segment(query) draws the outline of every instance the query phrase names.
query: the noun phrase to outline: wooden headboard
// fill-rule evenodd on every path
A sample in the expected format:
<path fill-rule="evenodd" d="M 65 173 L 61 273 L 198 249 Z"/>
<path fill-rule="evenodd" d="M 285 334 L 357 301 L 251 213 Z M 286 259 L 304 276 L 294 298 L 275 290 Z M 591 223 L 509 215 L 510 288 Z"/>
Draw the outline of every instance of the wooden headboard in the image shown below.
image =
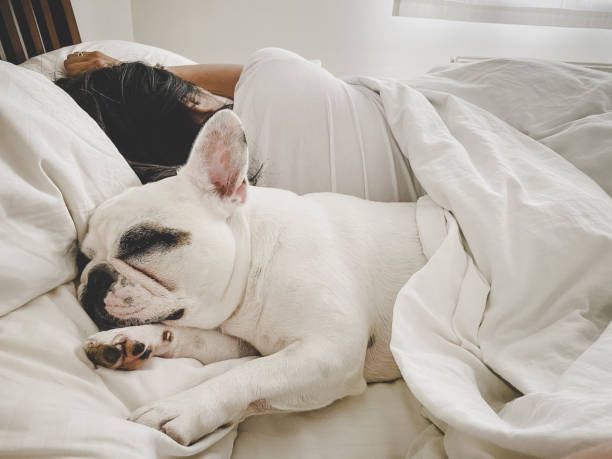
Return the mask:
<path fill-rule="evenodd" d="M 34 56 L 65 46 L 80 43 L 81 39 L 70 0 L 0 0 L 0 59 L 18 64 Z"/>

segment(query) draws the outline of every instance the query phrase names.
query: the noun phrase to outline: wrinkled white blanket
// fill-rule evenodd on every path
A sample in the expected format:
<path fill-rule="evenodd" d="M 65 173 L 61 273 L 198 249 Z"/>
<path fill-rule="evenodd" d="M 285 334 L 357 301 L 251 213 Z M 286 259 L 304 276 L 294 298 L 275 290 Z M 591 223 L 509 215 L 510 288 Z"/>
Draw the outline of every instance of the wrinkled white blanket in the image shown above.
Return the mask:
<path fill-rule="evenodd" d="M 480 68 L 446 70 L 405 84 L 397 81 L 352 80 L 379 93 L 395 137 L 429 197 L 420 198 L 417 219 L 429 263 L 404 286 L 396 302 L 391 346 L 407 384 L 445 434 L 444 444 L 449 457 L 557 457 L 612 438 L 612 328 L 607 327 L 612 317 L 612 201 L 609 194 L 612 190 L 612 75 L 558 64 L 498 60 L 480 64 Z M 445 231 L 431 232 L 444 221 Z"/>

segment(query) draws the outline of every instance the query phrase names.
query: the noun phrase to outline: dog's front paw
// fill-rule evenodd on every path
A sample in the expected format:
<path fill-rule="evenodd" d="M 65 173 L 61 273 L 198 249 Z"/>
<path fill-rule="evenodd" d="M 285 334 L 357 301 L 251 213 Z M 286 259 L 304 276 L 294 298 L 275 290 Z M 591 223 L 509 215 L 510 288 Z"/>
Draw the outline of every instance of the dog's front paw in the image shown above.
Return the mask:
<path fill-rule="evenodd" d="M 165 433 L 178 443 L 187 446 L 219 428 L 225 428 L 240 419 L 240 414 L 238 410 L 231 410 L 223 406 L 211 397 L 201 397 L 202 391 L 197 387 L 172 397 L 149 404 L 138 409 L 130 415 L 129 420 L 143 424 Z"/>
<path fill-rule="evenodd" d="M 116 333 L 109 337 L 104 331 L 89 338 L 84 347 L 86 353 L 89 359 L 94 363 L 98 365 L 113 369 L 133 370 L 138 369 L 151 357 L 152 353 L 151 347 L 144 343 L 130 338 L 124 334 Z"/>
<path fill-rule="evenodd" d="M 133 370 L 141 368 L 153 355 L 161 355 L 169 349 L 173 339 L 173 335 L 171 331 L 152 325 L 146 325 L 109 330 L 97 333 L 91 336 L 84 345 L 84 349 L 89 359 L 95 364 L 113 369 Z"/>

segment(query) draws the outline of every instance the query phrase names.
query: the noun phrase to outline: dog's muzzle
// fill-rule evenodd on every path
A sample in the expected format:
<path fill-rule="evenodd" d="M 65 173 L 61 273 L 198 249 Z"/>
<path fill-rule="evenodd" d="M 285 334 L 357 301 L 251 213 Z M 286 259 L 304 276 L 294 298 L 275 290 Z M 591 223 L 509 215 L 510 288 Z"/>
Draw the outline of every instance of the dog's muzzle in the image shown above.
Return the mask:
<path fill-rule="evenodd" d="M 184 308 L 177 308 L 162 316 L 144 320 L 135 317 L 126 319 L 116 317 L 109 313 L 107 309 L 105 299 L 117 282 L 121 282 L 121 277 L 119 272 L 111 265 L 107 263 L 101 263 L 91 268 L 87 275 L 87 279 L 80 295 L 80 302 L 84 309 L 87 313 L 101 330 L 106 330 L 114 328 L 138 325 L 169 320 L 178 320 L 184 315 Z"/>

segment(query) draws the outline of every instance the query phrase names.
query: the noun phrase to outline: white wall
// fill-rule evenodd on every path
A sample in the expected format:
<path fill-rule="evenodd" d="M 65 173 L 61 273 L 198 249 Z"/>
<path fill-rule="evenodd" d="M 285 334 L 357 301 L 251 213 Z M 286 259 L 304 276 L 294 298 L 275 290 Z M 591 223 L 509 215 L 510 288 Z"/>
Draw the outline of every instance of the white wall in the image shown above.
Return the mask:
<path fill-rule="evenodd" d="M 133 35 L 136 41 L 169 49 L 201 62 L 243 63 L 250 53 L 262 47 L 277 46 L 292 50 L 308 58 L 322 60 L 325 67 L 337 74 L 365 74 L 402 77 L 423 73 L 431 67 L 449 62 L 450 55 L 477 56 L 534 57 L 576 61 L 612 62 L 612 30 L 586 29 L 467 23 L 412 18 L 392 17 L 392 0 L 132 0 Z"/>
<path fill-rule="evenodd" d="M 72 0 L 72 4 L 82 41 L 87 41 L 105 39 L 134 40 L 132 14 L 132 5 L 131 0 Z"/>

